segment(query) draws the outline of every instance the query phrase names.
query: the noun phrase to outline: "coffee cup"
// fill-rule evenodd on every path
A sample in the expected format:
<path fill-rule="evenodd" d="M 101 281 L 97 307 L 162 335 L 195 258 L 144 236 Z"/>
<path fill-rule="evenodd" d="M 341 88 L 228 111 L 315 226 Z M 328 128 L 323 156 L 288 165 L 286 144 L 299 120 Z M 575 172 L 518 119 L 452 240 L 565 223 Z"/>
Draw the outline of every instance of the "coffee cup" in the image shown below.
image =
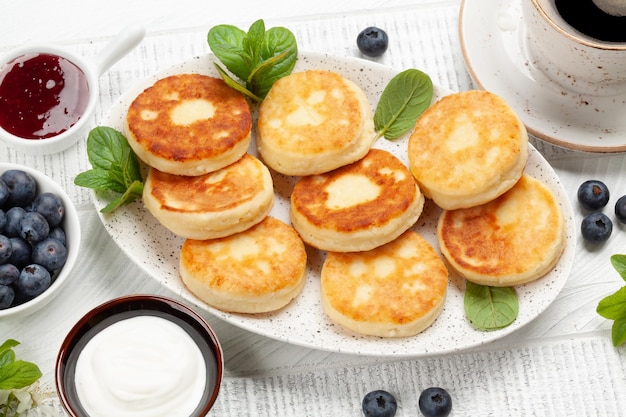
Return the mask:
<path fill-rule="evenodd" d="M 145 30 L 142 26 L 132 25 L 125 29 L 100 51 L 95 62 L 90 62 L 83 57 L 59 46 L 46 44 L 30 44 L 13 49 L 0 58 L 0 139 L 10 147 L 25 153 L 37 155 L 49 154 L 63 151 L 76 143 L 80 138 L 84 138 L 99 97 L 99 78 L 116 62 L 138 45 L 145 35 Z"/>
<path fill-rule="evenodd" d="M 599 0 L 522 0 L 522 11 L 526 29 L 526 41 L 531 64 L 553 83 L 567 91 L 589 96 L 607 96 L 620 94 L 626 91 L 626 26 L 625 17 L 612 15 L 599 8 L 594 2 Z"/>

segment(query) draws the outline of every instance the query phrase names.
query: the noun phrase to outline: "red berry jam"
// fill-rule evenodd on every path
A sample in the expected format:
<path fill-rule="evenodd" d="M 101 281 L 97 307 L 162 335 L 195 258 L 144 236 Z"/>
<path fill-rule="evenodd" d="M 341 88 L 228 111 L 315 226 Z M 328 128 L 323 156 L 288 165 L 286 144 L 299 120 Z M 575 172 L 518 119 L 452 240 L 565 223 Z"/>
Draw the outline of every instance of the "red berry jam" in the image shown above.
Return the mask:
<path fill-rule="evenodd" d="M 89 99 L 89 89 L 86 76 L 77 66 L 65 58 L 50 54 L 30 53 L 19 57 L 8 63 L 0 71 L 0 127 L 12 134 L 27 139 L 41 139 L 53 137 L 65 131 L 75 124 L 84 113 Z"/>

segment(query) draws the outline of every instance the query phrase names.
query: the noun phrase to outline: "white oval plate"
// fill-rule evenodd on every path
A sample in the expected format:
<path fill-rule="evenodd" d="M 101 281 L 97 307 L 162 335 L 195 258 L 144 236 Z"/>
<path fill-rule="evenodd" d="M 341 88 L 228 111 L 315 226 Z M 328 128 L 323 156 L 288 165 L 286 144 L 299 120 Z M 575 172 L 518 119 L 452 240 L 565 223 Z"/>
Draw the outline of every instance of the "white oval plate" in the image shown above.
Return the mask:
<path fill-rule="evenodd" d="M 568 277 L 573 259 L 575 246 L 572 208 L 556 174 L 538 151 L 531 147 L 527 170 L 529 174 L 544 181 L 555 193 L 567 219 L 567 242 L 564 253 L 555 269 L 537 282 L 518 287 L 520 310 L 518 318 L 512 325 L 500 330 L 488 332 L 475 330 L 465 317 L 463 304 L 464 280 L 451 273 L 447 300 L 442 313 L 432 326 L 415 337 L 394 339 L 364 336 L 347 331 L 330 321 L 321 307 L 318 279 L 325 253 L 309 249 L 308 279 L 302 293 L 288 306 L 274 313 L 253 315 L 227 313 L 208 306 L 186 289 L 178 275 L 179 252 L 184 239 L 164 228 L 138 201 L 106 215 L 100 215 L 102 222 L 113 239 L 132 261 L 158 282 L 194 305 L 234 325 L 262 335 L 289 343 L 317 349 L 354 354 L 396 357 L 415 357 L 456 351 L 493 341 L 518 329 L 537 317 L 556 298 Z M 315 68 L 333 70 L 356 82 L 364 89 L 374 109 L 382 90 L 397 71 L 363 59 L 337 57 L 320 54 L 300 53 L 295 71 Z M 129 104 L 140 92 L 162 77 L 178 73 L 201 73 L 218 76 L 213 64 L 213 55 L 194 58 L 150 77 L 126 92 L 112 108 L 102 124 L 123 131 L 123 122 Z M 296 179 L 273 173 L 276 198 L 271 215 L 290 224 L 288 209 L 289 191 Z M 430 202 L 414 228 L 437 249 L 435 230 L 440 210 Z M 408 135 L 396 141 L 380 140 L 374 146 L 390 151 L 408 164 L 406 151 Z M 110 201 L 95 193 L 95 206 L 99 210 Z M 435 100 L 449 93 L 435 87 Z M 256 155 L 253 142 L 249 153 Z"/>
<path fill-rule="evenodd" d="M 626 92 L 612 96 L 583 96 L 553 83 L 535 67 L 527 49 L 526 30 L 522 17 L 521 0 L 464 0 L 461 5 L 459 20 L 459 33 L 464 59 L 470 75 L 477 86 L 501 96 L 514 108 L 532 135 L 555 145 L 574 150 L 598 152 L 617 152 L 626 151 Z"/>

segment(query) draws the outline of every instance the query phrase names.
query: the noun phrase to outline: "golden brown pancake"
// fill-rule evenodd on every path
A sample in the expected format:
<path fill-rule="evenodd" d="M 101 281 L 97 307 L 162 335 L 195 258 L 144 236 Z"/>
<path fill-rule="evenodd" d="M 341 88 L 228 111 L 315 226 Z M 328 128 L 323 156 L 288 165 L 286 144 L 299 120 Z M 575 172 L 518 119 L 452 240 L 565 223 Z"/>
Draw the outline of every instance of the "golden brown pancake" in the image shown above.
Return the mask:
<path fill-rule="evenodd" d="M 426 110 L 418 120 L 409 140 L 408 148 L 409 166 L 423 193 L 443 209 L 453 209 L 470 207 L 488 202 L 510 189 L 522 175 L 528 156 L 528 136 L 524 125 L 503 99 L 490 92 L 475 90 L 445 96 Z"/>
<path fill-rule="evenodd" d="M 374 140 L 374 128 L 370 105 L 363 91 L 353 82 L 334 72 L 318 70 L 310 70 L 291 74 L 276 81 L 260 106 L 256 140 L 259 153 L 266 164 L 278 172 L 288 175 L 300 176 L 317 174 L 327 172 L 360 159 L 367 153 Z"/>
<path fill-rule="evenodd" d="M 273 311 L 284 307 L 302 291 L 306 278 L 306 253 L 303 242 L 292 228 L 281 221 L 267 216 L 262 222 L 243 232 L 220 239 L 208 240 L 186 240 L 182 246 L 180 260 L 180 272 L 183 282 L 192 293 L 208 304 L 223 311 L 243 313 L 259 313 Z"/>
<path fill-rule="evenodd" d="M 448 272 L 443 261 L 430 244 L 416 232 L 408 230 L 397 239 L 370 251 L 349 253 L 328 252 L 321 274 L 322 305 L 331 319 L 350 330 L 361 334 L 385 337 L 403 337 L 416 335 L 431 325 L 441 312 L 445 301 L 448 283 Z"/>
<path fill-rule="evenodd" d="M 441 251 L 450 264 L 466 279 L 479 284 L 493 286 L 513 286 L 533 281 L 541 277 L 551 270 L 559 259 L 565 244 L 565 223 L 562 211 L 551 190 L 545 184 L 525 173 L 512 189 L 491 202 L 475 207 L 442 212 L 437 229 L 438 240 Z"/>
<path fill-rule="evenodd" d="M 126 120 L 126 130 L 129 143 L 140 159 L 161 171 L 173 174 L 191 176 L 204 174 L 224 167 L 238 160 L 247 150 L 250 144 L 252 120 L 249 104 L 243 95 L 230 87 L 221 79 L 198 74 L 181 74 L 162 78 L 138 95 L 129 107 Z"/>
<path fill-rule="evenodd" d="M 411 227 L 418 219 L 423 209 L 424 198 L 411 174 L 403 163 L 391 153 L 378 149 L 372 149 L 363 159 L 325 174 L 303 177 L 295 184 L 291 197 L 290 216 L 293 225 L 305 242 L 319 249 L 340 252 L 360 251 L 369 250 L 389 242 Z"/>
<path fill-rule="evenodd" d="M 246 153 L 240 160 L 220 170 L 199 176 L 182 176 L 165 173 L 150 167 L 144 186 L 143 201 L 145 206 L 159 222 L 171 231 L 183 237 L 195 239 L 213 239 L 240 232 L 260 222 L 270 211 L 274 202 L 273 182 L 268 169 L 262 162 Z"/>

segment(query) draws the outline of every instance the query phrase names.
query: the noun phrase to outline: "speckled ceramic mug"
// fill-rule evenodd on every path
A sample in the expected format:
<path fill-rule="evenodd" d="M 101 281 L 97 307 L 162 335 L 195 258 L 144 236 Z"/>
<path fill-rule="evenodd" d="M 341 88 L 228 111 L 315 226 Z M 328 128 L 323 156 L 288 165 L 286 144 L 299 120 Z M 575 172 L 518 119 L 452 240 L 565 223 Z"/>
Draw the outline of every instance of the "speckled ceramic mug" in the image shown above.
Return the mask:
<path fill-rule="evenodd" d="M 564 93 L 573 92 L 585 95 L 593 95 L 606 96 L 619 94 L 626 91 L 626 42 L 607 42 L 589 36 L 575 29 L 562 18 L 558 11 L 554 0 L 522 0 L 523 16 L 527 31 L 527 46 L 533 65 L 552 81 L 565 89 Z"/>

